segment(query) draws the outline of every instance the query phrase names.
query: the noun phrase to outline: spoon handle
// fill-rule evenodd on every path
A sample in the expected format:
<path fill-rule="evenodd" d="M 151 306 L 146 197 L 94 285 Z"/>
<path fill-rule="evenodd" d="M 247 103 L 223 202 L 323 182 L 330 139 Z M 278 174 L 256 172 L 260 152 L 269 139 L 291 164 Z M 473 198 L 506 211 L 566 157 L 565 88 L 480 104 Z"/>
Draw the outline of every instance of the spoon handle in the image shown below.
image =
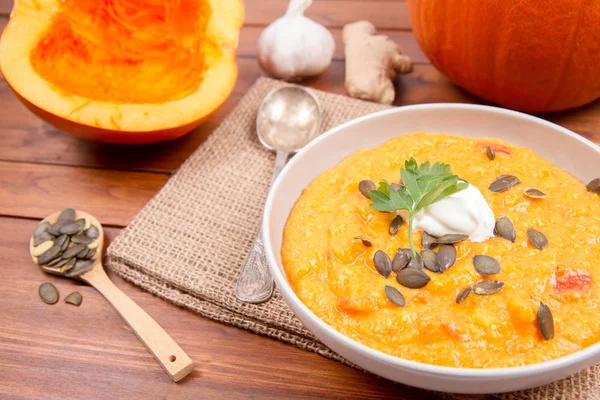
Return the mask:
<path fill-rule="evenodd" d="M 103 270 L 101 265 L 97 265 L 91 272 L 102 271 L 101 273 L 92 273 L 86 274 L 85 279 L 101 293 L 111 304 L 153 355 L 174 382 L 181 380 L 193 370 L 193 362 L 174 340 L 161 328 L 159 324 L 155 321 L 132 300 L 118 288 L 112 282 Z"/>
<path fill-rule="evenodd" d="M 235 291 L 236 298 L 244 302 L 256 304 L 268 301 L 272 296 L 274 285 L 273 280 L 268 269 L 262 238 L 262 229 L 260 226 L 250 251 L 242 267 Z M 286 152 L 277 152 L 274 171 L 271 181 L 273 183 L 285 165 L 290 154 Z"/>

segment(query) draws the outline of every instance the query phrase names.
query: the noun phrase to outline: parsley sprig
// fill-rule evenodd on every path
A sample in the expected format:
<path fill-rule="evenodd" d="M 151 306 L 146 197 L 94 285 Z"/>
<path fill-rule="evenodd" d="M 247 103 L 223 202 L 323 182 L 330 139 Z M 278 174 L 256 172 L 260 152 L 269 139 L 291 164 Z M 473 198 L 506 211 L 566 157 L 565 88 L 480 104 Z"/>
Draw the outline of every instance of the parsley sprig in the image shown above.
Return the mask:
<path fill-rule="evenodd" d="M 371 209 L 383 212 L 392 212 L 400 210 L 407 210 L 409 214 L 408 227 L 409 241 L 413 257 L 416 257 L 412 230 L 413 220 L 416 213 L 428 206 L 444 198 L 467 188 L 469 183 L 459 180 L 458 176 L 451 173 L 450 165 L 437 162 L 432 165 L 428 160 L 419 166 L 414 158 L 405 161 L 405 166 L 400 171 L 403 187 L 394 191 L 385 180 L 380 181 L 378 189 L 370 192 L 370 197 L 373 202 Z"/>

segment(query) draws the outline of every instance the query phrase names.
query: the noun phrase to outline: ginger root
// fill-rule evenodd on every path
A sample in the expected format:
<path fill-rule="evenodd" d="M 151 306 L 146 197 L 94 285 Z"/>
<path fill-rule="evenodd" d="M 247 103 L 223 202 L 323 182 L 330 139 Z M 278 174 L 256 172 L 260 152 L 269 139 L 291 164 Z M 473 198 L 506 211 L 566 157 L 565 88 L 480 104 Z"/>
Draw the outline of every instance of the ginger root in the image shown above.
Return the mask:
<path fill-rule="evenodd" d="M 395 97 L 394 80 L 398 73 L 409 73 L 412 69 L 412 60 L 402 52 L 395 42 L 385 35 L 376 35 L 376 30 L 373 24 L 367 21 L 359 21 L 343 26 L 343 40 L 345 47 L 346 70 L 345 83 L 346 88 L 352 97 L 391 105 Z"/>

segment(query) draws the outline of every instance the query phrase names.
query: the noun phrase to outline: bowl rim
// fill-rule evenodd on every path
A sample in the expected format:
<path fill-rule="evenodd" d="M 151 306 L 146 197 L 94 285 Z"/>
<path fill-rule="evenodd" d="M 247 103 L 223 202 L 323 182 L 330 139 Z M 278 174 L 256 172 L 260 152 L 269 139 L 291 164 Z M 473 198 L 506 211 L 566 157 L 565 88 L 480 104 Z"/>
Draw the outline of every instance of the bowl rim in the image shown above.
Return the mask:
<path fill-rule="evenodd" d="M 266 256 L 271 273 L 278 287 L 289 295 L 285 300 L 294 304 L 288 304 L 292 310 L 300 308 L 304 314 L 339 343 L 364 355 L 401 368 L 434 375 L 443 375 L 461 378 L 491 378 L 499 376 L 534 375 L 573 365 L 600 353 L 600 341 L 594 344 L 571 354 L 547 361 L 514 367 L 472 368 L 442 366 L 410 360 L 388 354 L 367 346 L 346 336 L 329 325 L 312 312 L 298 297 L 291 287 L 284 274 L 277 264 L 273 249 L 269 238 L 271 234 L 270 223 L 275 196 L 292 167 L 309 154 L 312 149 L 328 137 L 349 127 L 366 120 L 379 118 L 388 114 L 408 112 L 415 110 L 427 110 L 434 111 L 440 109 L 481 111 L 507 115 L 511 117 L 523 119 L 536 123 L 561 132 L 569 137 L 595 149 L 600 154 L 600 146 L 581 136 L 561 126 L 534 116 L 519 112 L 491 106 L 468 104 L 444 103 L 430 103 L 397 107 L 368 114 L 343 123 L 323 133 L 307 145 L 292 158 L 272 185 L 267 198 L 262 223 L 263 240 Z"/>

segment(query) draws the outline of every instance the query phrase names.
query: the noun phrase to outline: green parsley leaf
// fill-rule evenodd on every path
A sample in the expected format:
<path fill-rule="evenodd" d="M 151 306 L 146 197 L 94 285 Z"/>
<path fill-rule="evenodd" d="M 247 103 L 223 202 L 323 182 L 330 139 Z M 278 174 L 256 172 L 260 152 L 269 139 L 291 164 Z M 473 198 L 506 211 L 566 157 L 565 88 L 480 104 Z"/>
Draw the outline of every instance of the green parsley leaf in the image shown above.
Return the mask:
<path fill-rule="evenodd" d="M 410 247 L 414 258 L 416 254 L 412 231 L 413 220 L 416 213 L 430 205 L 444 198 L 467 188 L 469 183 L 458 180 L 458 176 L 451 174 L 450 165 L 437 162 L 431 165 L 429 161 L 423 163 L 419 166 L 414 158 L 405 161 L 405 166 L 400 171 L 404 187 L 394 191 L 385 180 L 381 180 L 377 189 L 370 192 L 370 196 L 373 203 L 370 207 L 375 210 L 383 212 L 392 212 L 405 209 L 409 214 L 408 226 Z"/>

